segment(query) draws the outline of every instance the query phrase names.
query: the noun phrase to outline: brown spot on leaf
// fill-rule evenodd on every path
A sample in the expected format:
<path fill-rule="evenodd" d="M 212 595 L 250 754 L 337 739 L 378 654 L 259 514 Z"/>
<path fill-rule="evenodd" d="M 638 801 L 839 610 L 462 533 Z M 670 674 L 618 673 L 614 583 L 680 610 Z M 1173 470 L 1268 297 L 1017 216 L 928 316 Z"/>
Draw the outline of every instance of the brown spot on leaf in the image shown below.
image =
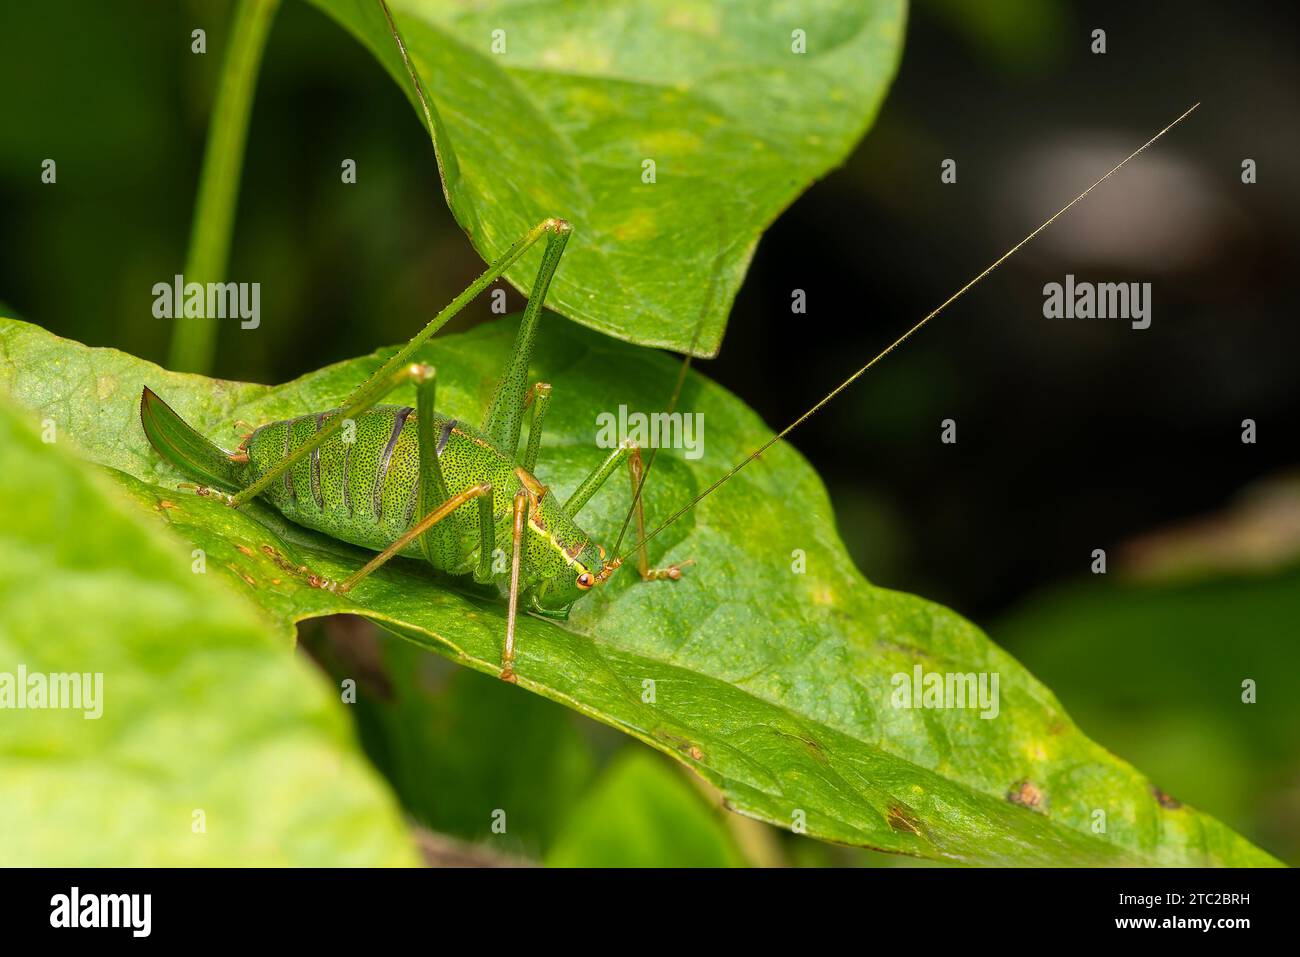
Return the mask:
<path fill-rule="evenodd" d="M 168 500 L 160 500 L 157 506 L 161 509 L 166 510 L 176 509 L 177 507 L 174 503 Z"/>
<path fill-rule="evenodd" d="M 814 738 L 802 738 L 803 743 L 814 759 L 823 764 L 827 762 L 825 753 L 821 745 Z"/>
<path fill-rule="evenodd" d="M 246 556 L 252 557 L 254 553 L 252 549 L 245 545 L 240 544 L 236 546 L 239 551 Z"/>
<path fill-rule="evenodd" d="M 274 563 L 284 571 L 300 576 L 307 577 L 308 581 L 315 587 L 323 587 L 327 580 L 315 575 L 306 565 L 295 565 L 270 544 L 263 544 L 261 549 Z"/>
<path fill-rule="evenodd" d="M 1153 784 L 1151 790 L 1154 796 L 1162 808 L 1173 810 L 1182 808 L 1182 803 Z"/>
<path fill-rule="evenodd" d="M 892 829 L 899 832 L 906 831 L 913 833 L 919 837 L 923 837 L 922 826 L 919 820 L 911 810 L 902 804 L 892 803 L 887 808 L 887 822 Z"/>
<path fill-rule="evenodd" d="M 704 753 L 699 747 L 688 739 L 661 729 L 655 729 L 652 733 L 655 738 L 669 745 L 679 751 L 698 761 L 703 759 Z"/>
<path fill-rule="evenodd" d="M 1034 810 L 1040 810 L 1045 800 L 1043 793 L 1034 783 L 1026 779 L 1013 786 L 1006 796 L 1009 802 Z"/>
<path fill-rule="evenodd" d="M 255 579 L 246 572 L 242 571 L 232 564 L 225 566 L 235 573 L 250 586 L 256 587 L 257 583 Z"/>

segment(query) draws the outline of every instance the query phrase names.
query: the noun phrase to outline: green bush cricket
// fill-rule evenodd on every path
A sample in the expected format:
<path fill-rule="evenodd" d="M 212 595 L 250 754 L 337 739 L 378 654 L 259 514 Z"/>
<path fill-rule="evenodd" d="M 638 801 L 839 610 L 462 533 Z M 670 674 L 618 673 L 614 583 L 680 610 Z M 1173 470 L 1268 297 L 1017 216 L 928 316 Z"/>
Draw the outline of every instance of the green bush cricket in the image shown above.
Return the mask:
<path fill-rule="evenodd" d="M 237 508 L 260 495 L 291 521 L 381 553 L 342 583 L 309 575 L 314 585 L 345 593 L 397 554 L 426 560 L 440 571 L 507 586 L 510 610 L 500 677 L 513 681 L 514 624 L 521 596 L 533 612 L 561 619 L 582 593 L 606 581 L 621 564 L 576 524 L 575 515 L 625 462 L 637 491 L 645 469 L 636 445 L 622 443 L 560 504 L 534 475 L 550 390 L 545 382 L 529 388 L 527 376 L 546 292 L 572 229 L 564 220 L 547 219 L 532 229 L 388 361 L 339 408 L 266 424 L 250 433 L 236 451 L 221 450 L 191 428 L 147 386 L 141 400 L 141 422 L 151 443 L 173 466 L 202 483 L 196 490 Z M 410 360 L 419 346 L 544 236 L 544 256 L 506 368 L 480 428 L 435 412 L 436 376 L 432 367 Z M 407 382 L 416 384 L 417 403 L 414 408 L 377 404 L 389 391 Z M 640 573 L 647 580 L 680 578 L 681 567 L 649 568 L 644 547 L 638 549 Z M 508 547 L 509 570 L 494 570 L 493 554 L 499 542 Z M 526 448 L 519 454 L 522 425 L 528 412 L 532 417 Z"/>
<path fill-rule="evenodd" d="M 151 443 L 172 465 L 201 483 L 197 490 L 236 508 L 260 496 L 292 521 L 380 553 L 347 579 L 336 583 L 308 573 L 314 585 L 345 593 L 396 555 L 422 559 L 438 570 L 500 585 L 509 598 L 500 677 L 514 682 L 515 625 L 521 598 L 532 613 L 562 618 L 583 594 L 606 581 L 634 551 L 643 580 L 680 579 L 683 565 L 649 566 L 646 544 L 817 411 L 1195 109 L 1194 105 L 1073 199 L 809 409 L 646 535 L 640 494 L 656 448 L 644 465 L 638 448 L 627 441 L 610 453 L 561 504 L 534 475 L 551 387 L 543 382 L 528 388 L 528 373 L 544 299 L 572 229 L 566 221 L 550 217 L 531 229 L 352 394 L 341 407 L 266 424 L 252 432 L 235 452 L 221 449 L 195 431 L 146 386 L 141 397 L 141 421 Z M 547 245 L 505 369 L 479 429 L 435 412 L 435 370 L 412 359 L 420 346 L 542 238 Z M 613 550 L 607 551 L 579 526 L 576 518 L 585 503 L 626 463 L 634 485 L 632 502 Z M 406 382 L 416 385 L 416 407 L 379 405 L 387 393 Z M 638 540 L 626 555 L 617 552 L 632 516 L 637 518 Z M 493 568 L 493 552 L 499 543 L 509 545 L 509 570 Z M 521 455 L 519 445 L 525 414 L 531 417 L 528 442 Z M 690 359 L 687 355 L 673 400 L 674 406 Z"/>

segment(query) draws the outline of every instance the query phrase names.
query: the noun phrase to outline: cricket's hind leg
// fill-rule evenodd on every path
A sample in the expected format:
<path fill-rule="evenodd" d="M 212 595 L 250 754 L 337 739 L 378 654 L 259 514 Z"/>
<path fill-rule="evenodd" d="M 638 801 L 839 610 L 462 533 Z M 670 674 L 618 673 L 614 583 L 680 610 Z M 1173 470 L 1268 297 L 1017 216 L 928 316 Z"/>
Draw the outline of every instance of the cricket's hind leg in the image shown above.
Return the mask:
<path fill-rule="evenodd" d="M 490 578 L 491 555 L 495 538 L 493 515 L 493 486 L 489 483 L 480 483 L 454 494 L 449 491 L 437 457 L 434 411 L 436 399 L 436 375 L 429 366 L 412 366 L 407 368 L 417 380 L 417 404 L 416 413 L 419 454 L 419 480 L 421 518 L 396 540 L 343 582 L 320 582 L 321 586 L 338 593 L 346 593 L 418 539 L 424 558 L 435 568 L 455 568 L 460 562 L 460 546 L 454 530 L 439 524 L 464 504 L 477 500 L 480 532 L 479 556 L 474 578 L 484 582 Z"/>
<path fill-rule="evenodd" d="M 226 504 L 236 507 L 242 506 L 263 492 L 293 467 L 341 430 L 344 422 L 351 421 L 376 405 L 391 391 L 409 382 L 419 385 L 432 380 L 435 374 L 432 367 L 422 363 L 413 363 L 403 366 L 376 383 L 372 377 L 354 396 L 338 415 L 330 418 L 312 437 L 283 458 L 252 483 L 233 495 L 225 498 Z"/>
<path fill-rule="evenodd" d="M 645 540 L 644 506 L 641 493 L 645 470 L 639 447 L 633 442 L 624 442 L 587 476 L 564 504 L 565 511 L 571 516 L 575 516 L 625 461 L 627 462 L 634 498 L 632 510 L 636 522 L 638 541 L 636 548 L 638 569 L 642 580 L 680 580 L 684 568 L 694 564 L 694 559 L 660 568 L 650 568 Z"/>
<path fill-rule="evenodd" d="M 553 224 L 548 234 L 540 265 L 501 379 L 485 414 L 482 430 L 492 444 L 519 465 L 518 448 L 526 403 L 528 374 L 543 304 L 571 232 L 571 226 L 565 221 L 547 221 Z M 534 427 L 541 426 L 538 417 L 546 411 L 543 403 L 534 408 Z M 535 455 L 534 441 L 531 435 L 527 455 Z M 543 397 L 535 388 L 536 396 L 540 401 Z M 544 389 L 549 399 L 549 384 Z M 536 435 L 540 438 L 540 428 L 536 428 Z"/>
<path fill-rule="evenodd" d="M 429 366 L 411 362 L 419 347 L 519 259 L 524 253 L 544 237 L 547 241 L 541 270 L 534 288 L 534 301 L 530 300 L 520 334 L 522 342 L 516 342 L 516 353 L 523 353 L 523 371 L 525 375 L 540 306 L 571 229 L 564 220 L 549 218 L 534 226 L 362 384 L 348 398 L 340 415 L 332 419 L 309 440 L 251 485 L 230 496 L 227 504 L 237 507 L 245 504 L 340 430 L 343 422 L 376 405 L 386 394 L 405 382 L 419 382 L 433 373 Z M 524 388 L 520 387 L 508 420 L 495 423 L 498 428 L 512 425 L 516 448 L 521 424 Z M 511 393 L 505 386 L 514 382 L 509 374 L 498 393 Z M 520 356 L 511 359 L 510 370 L 518 368 Z M 531 331 L 524 337 L 525 327 Z"/>

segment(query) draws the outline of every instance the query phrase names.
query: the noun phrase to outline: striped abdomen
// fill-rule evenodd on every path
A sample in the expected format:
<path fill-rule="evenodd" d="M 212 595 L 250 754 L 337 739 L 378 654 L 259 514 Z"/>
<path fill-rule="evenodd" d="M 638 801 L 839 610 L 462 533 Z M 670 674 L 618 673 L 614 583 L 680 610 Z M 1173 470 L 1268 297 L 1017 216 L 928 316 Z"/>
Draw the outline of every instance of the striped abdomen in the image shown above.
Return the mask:
<path fill-rule="evenodd" d="M 356 417 L 352 436 L 342 429 L 270 486 L 263 495 L 287 518 L 345 541 L 379 551 L 396 540 L 418 518 L 419 498 L 418 437 L 415 411 L 408 407 L 378 406 Z M 272 423 L 256 430 L 247 444 L 253 480 L 264 473 L 311 439 L 320 428 L 339 414 L 338 409 Z M 462 433 L 455 420 L 434 414 L 440 461 L 453 432 Z M 457 468 L 444 476 L 452 494 L 477 481 L 492 481 L 492 477 L 458 474 L 466 470 Z M 493 454 L 483 461 L 484 472 L 497 473 Z M 406 549 L 408 554 L 419 555 L 418 545 Z"/>

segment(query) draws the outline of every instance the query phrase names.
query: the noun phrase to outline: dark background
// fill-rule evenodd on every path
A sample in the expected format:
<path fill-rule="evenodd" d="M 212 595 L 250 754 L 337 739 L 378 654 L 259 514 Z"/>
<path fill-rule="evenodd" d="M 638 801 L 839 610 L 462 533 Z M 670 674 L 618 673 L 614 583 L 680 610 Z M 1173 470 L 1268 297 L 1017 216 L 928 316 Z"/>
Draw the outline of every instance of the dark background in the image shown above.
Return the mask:
<path fill-rule="evenodd" d="M 813 187 L 766 233 L 736 304 L 719 359 L 698 364 L 779 427 L 787 423 L 1099 175 L 1197 100 L 1203 105 L 1186 122 L 907 344 L 791 439 L 828 482 L 844 540 L 871 581 L 943 601 L 985 626 L 1051 684 L 1090 734 L 1103 725 L 1123 740 L 1102 739 L 1125 756 L 1161 762 L 1161 748 L 1122 738 L 1149 701 L 1105 699 L 1106 673 L 1086 687 L 1070 688 L 1074 665 L 1043 655 L 1010 624 L 1051 585 L 1088 580 L 1093 548 L 1107 548 L 1114 576 L 1161 577 L 1135 539 L 1222 513 L 1258 486 L 1289 488 L 1300 402 L 1296 308 L 1300 54 L 1291 4 L 1003 2 L 922 1 L 912 5 L 901 68 L 874 128 L 841 168 Z M 152 282 L 182 270 L 213 87 L 231 9 L 223 2 L 139 2 L 6 4 L 0 14 L 0 297 L 13 313 L 65 336 L 165 361 L 167 337 L 150 312 Z M 249 132 L 230 274 L 263 282 L 262 327 L 252 335 L 223 324 L 216 374 L 271 383 L 408 337 L 483 268 L 446 208 L 426 132 L 397 86 L 353 39 L 313 7 L 286 1 L 272 29 Z M 1202 743 L 1192 723 L 1169 770 L 1204 805 L 1277 848 L 1300 845 L 1300 775 L 1294 734 L 1285 733 L 1239 770 L 1261 787 L 1216 791 L 1214 768 L 1188 769 Z M 1152 282 L 1152 328 L 1137 332 L 1122 321 L 1046 321 L 1041 287 L 1070 271 L 1081 280 Z M 1266 569 L 1288 567 L 1298 550 L 1293 492 L 1260 521 L 1272 548 Z M 1223 643 L 1295 640 L 1294 604 L 1255 623 L 1230 613 Z M 1191 549 L 1236 582 L 1239 545 L 1230 522 Z M 357 186 L 339 189 L 339 158 L 354 157 L 365 171 Z M 40 160 L 59 159 L 57 191 L 39 185 Z M 207 28 L 209 55 L 190 55 L 189 30 Z M 793 288 L 807 290 L 809 315 L 790 316 Z M 958 444 L 940 444 L 940 420 L 957 420 Z M 1093 27 L 1107 30 L 1107 54 L 1088 51 Z M 1242 419 L 1258 422 L 1258 444 L 1240 442 Z M 1241 161 L 1258 162 L 1258 184 L 1241 184 Z M 944 158 L 957 160 L 957 184 L 939 182 Z M 1225 754 L 1261 737 L 1245 726 Z M 489 318 L 482 299 L 457 324 Z M 1296 672 L 1279 691 L 1295 709 Z M 1175 682 L 1168 706 L 1188 696 Z"/>

